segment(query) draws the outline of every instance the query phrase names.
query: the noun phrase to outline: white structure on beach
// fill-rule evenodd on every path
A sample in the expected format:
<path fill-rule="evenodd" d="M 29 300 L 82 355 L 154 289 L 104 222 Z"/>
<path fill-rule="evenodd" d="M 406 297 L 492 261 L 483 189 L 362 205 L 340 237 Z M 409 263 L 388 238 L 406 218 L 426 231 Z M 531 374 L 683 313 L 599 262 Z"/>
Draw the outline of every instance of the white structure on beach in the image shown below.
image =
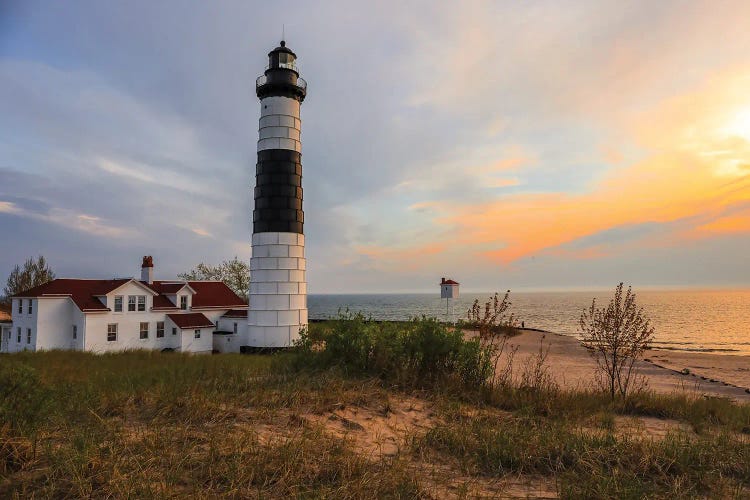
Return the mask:
<path fill-rule="evenodd" d="M 104 352 L 138 349 L 161 350 L 167 349 L 193 353 L 228 352 L 239 352 L 241 345 L 246 345 L 247 329 L 247 303 L 221 281 L 153 281 L 153 259 L 148 256 L 143 258 L 140 280 L 127 278 L 105 280 L 89 279 L 57 279 L 13 296 L 10 329 L 3 328 L 2 352 L 11 352 L 59 349 Z"/>
<path fill-rule="evenodd" d="M 441 298 L 448 299 L 459 298 L 459 283 L 451 279 L 447 279 L 443 277 L 440 284 L 441 288 Z"/>
<path fill-rule="evenodd" d="M 452 321 L 454 316 L 453 306 L 451 299 L 459 298 L 459 283 L 451 279 L 447 279 L 443 277 L 440 284 L 441 292 L 441 299 L 446 299 L 446 318 Z"/>

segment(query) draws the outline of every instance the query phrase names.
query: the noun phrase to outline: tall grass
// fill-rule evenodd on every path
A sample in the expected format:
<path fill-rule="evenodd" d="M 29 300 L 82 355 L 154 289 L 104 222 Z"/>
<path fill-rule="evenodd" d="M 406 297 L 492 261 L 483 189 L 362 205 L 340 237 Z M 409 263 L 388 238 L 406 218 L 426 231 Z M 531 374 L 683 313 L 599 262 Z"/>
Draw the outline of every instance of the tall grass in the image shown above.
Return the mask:
<path fill-rule="evenodd" d="M 0 372 L 0 416 L 0 497 L 52 496 L 57 497 L 147 497 L 182 496 L 289 497 L 302 496 L 348 498 L 365 498 L 371 495 L 398 497 L 419 497 L 420 483 L 398 461 L 374 462 L 357 455 L 346 443 L 326 435 L 294 415 L 321 412 L 344 402 L 351 404 L 387 400 L 387 391 L 369 380 L 348 380 L 330 372 L 307 377 L 291 367 L 289 354 L 269 356 L 198 356 L 141 352 L 100 355 L 76 352 L 41 352 L 3 356 Z"/>
<path fill-rule="evenodd" d="M 569 498 L 639 498 L 648 497 L 671 498 L 698 496 L 725 497 L 750 486 L 750 448 L 747 438 L 738 438 L 726 432 L 698 438 L 678 433 L 669 434 L 662 440 L 638 439 L 585 429 L 567 421 L 512 416 L 504 419 L 472 416 L 453 420 L 431 429 L 416 446 L 422 453 L 437 452 L 458 459 L 468 472 L 500 476 L 511 474 L 530 474 L 556 477 L 561 496 Z"/>
<path fill-rule="evenodd" d="M 417 498 L 427 496 L 424 462 L 455 464 L 476 480 L 529 474 L 553 480 L 561 496 L 569 498 L 687 497 L 696 496 L 742 497 L 750 494 L 750 408 L 719 399 L 645 393 L 614 403 L 602 392 L 562 391 L 546 373 L 543 348 L 520 372 L 522 376 L 499 383 L 491 377 L 493 360 L 477 341 L 465 340 L 461 333 L 427 319 L 398 324 L 374 323 L 356 315 L 312 327 L 296 351 L 271 355 L 192 356 L 178 353 L 130 352 L 103 355 L 75 352 L 19 353 L 0 357 L 0 497 L 165 497 L 169 496 L 242 497 Z M 348 441 L 329 434 L 305 417 L 347 406 L 390 407 L 396 391 L 406 391 L 427 400 L 432 422 L 430 429 L 410 430 L 410 443 L 392 458 L 362 456 Z M 668 418 L 687 423 L 692 431 L 668 435 L 666 439 L 649 440 L 617 432 L 619 415 Z"/>

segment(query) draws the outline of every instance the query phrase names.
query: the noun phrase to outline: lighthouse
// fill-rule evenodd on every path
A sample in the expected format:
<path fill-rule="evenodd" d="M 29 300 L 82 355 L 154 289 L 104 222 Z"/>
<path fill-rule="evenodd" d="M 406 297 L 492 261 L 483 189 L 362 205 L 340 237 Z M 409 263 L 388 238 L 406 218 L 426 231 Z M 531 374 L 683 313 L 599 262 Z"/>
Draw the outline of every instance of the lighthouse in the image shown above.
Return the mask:
<path fill-rule="evenodd" d="M 268 66 L 263 75 L 256 79 L 256 91 L 261 107 L 255 181 L 248 321 L 248 343 L 251 348 L 278 348 L 291 346 L 298 337 L 300 329 L 307 325 L 307 303 L 305 250 L 301 152 L 301 131 L 300 108 L 305 97 L 307 84 L 299 75 L 295 54 L 283 41 L 268 54 Z"/>

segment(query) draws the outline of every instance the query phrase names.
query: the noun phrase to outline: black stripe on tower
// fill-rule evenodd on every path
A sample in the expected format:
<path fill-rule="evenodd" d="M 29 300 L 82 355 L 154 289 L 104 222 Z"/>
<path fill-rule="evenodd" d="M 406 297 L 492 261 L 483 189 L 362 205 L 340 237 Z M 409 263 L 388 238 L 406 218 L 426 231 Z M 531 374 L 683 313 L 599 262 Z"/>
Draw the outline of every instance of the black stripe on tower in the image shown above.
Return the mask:
<path fill-rule="evenodd" d="M 253 232 L 289 232 L 303 234 L 304 214 L 302 208 L 303 191 L 301 185 L 301 154 L 295 151 L 280 149 L 259 151 L 256 167 L 255 208 L 253 214 Z"/>

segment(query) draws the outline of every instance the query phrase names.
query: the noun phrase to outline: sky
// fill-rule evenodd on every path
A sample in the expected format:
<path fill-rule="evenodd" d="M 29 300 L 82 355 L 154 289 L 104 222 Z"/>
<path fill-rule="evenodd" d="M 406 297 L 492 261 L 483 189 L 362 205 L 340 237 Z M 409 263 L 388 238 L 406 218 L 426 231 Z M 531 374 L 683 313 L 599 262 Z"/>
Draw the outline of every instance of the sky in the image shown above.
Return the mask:
<path fill-rule="evenodd" d="M 253 88 L 283 30 L 309 88 L 302 109 L 303 174 L 308 291 L 312 293 L 436 292 L 440 277 L 452 277 L 467 291 L 612 288 L 621 281 L 636 287 L 750 287 L 750 2 L 743 1 L 371 2 L 130 1 L 126 2 L 5 0 L 0 2 L 0 280 L 29 256 L 44 254 L 59 277 L 138 276 L 142 255 L 154 255 L 156 279 L 170 279 L 201 262 L 217 263 L 235 256 L 249 260 L 259 103 Z"/>

